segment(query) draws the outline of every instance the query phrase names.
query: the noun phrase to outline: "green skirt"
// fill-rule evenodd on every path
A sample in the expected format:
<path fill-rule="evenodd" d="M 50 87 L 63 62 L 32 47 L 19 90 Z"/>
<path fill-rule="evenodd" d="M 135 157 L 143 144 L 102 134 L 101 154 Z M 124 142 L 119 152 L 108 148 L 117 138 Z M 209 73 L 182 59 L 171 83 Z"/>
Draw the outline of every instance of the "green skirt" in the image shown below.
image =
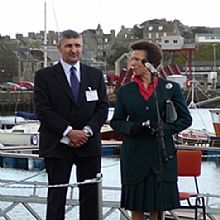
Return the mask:
<path fill-rule="evenodd" d="M 142 182 L 132 185 L 122 185 L 121 200 L 121 207 L 131 211 L 144 212 L 162 211 L 175 209 L 180 206 L 178 189 L 177 182 L 168 182 L 164 181 L 161 183 L 158 182 L 155 174 L 152 171 L 151 174 L 146 177 Z"/>

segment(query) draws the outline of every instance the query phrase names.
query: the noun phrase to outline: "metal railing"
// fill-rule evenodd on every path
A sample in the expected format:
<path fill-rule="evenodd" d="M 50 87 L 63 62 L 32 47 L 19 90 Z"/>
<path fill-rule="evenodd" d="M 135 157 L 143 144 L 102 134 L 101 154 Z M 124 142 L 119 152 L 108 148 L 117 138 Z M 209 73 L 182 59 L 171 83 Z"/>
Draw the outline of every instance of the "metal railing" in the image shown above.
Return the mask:
<path fill-rule="evenodd" d="M 37 204 L 46 205 L 47 200 L 46 196 L 40 196 L 37 191 L 39 189 L 45 189 L 53 187 L 68 187 L 70 191 L 69 192 L 67 197 L 66 208 L 66 214 L 72 210 L 79 205 L 79 201 L 75 197 L 74 193 L 74 189 L 80 185 L 89 184 L 97 184 L 98 190 L 98 220 L 105 219 L 117 210 L 121 213 L 121 219 L 131 219 L 127 212 L 120 207 L 120 202 L 113 200 L 103 200 L 103 191 L 109 191 L 120 192 L 120 187 L 102 187 L 102 175 L 98 173 L 96 178 L 83 181 L 84 182 L 79 182 L 71 184 L 47 185 L 47 183 L 43 182 L 28 181 L 31 177 L 29 177 L 19 181 L 4 180 L 0 180 L 0 188 L 19 189 L 30 189 L 33 191 L 28 195 L 14 195 L 0 194 L 0 202 L 9 204 L 4 208 L 0 206 L 0 217 L 4 217 L 7 220 L 14 220 L 14 218 L 9 216 L 9 212 L 14 209 L 19 205 L 23 205 L 24 208 L 37 220 L 43 220 L 42 216 L 38 212 L 38 211 L 32 208 L 31 204 Z M 103 215 L 103 207 L 106 211 Z M 43 173 L 45 171 L 41 171 L 39 174 Z M 36 178 L 36 174 L 32 176 Z"/>

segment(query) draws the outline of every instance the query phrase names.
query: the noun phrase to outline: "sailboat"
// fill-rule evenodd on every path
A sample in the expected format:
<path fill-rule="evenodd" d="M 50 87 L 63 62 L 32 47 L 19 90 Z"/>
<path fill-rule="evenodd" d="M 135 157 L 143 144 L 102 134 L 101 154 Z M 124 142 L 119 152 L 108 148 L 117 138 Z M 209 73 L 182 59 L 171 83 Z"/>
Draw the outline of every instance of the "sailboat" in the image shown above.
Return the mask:
<path fill-rule="evenodd" d="M 199 108 L 208 103 L 216 100 L 216 98 L 210 99 L 204 94 L 206 96 L 207 100 L 195 103 L 194 99 L 195 93 L 195 89 L 200 89 L 201 92 L 203 92 L 196 84 L 195 80 L 192 81 L 192 85 L 191 92 L 192 92 L 190 105 L 189 103 L 188 107 L 190 112 L 193 119 L 192 124 L 190 127 L 183 131 L 178 134 L 176 140 L 180 143 L 206 147 L 219 145 L 220 147 L 220 117 L 217 116 L 220 114 L 220 109 L 214 108 Z"/>
<path fill-rule="evenodd" d="M 185 144 L 195 145 L 202 146 L 209 146 L 210 144 L 210 140 L 215 138 L 216 134 L 213 126 L 211 113 L 210 109 L 204 108 L 206 109 L 191 108 L 189 110 L 193 119 L 192 124 L 189 128 L 178 133 L 177 138 L 177 142 Z"/>

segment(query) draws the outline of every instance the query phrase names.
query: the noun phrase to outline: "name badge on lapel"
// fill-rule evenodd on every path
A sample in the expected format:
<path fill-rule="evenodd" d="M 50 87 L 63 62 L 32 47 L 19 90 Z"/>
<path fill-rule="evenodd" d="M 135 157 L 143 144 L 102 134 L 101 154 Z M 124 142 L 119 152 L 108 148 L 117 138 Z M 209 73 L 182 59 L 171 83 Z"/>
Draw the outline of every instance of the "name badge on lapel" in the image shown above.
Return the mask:
<path fill-rule="evenodd" d="M 88 87 L 89 91 L 85 91 L 86 96 L 86 100 L 89 101 L 97 101 L 98 99 L 98 97 L 97 90 L 92 90 L 91 87 Z"/>

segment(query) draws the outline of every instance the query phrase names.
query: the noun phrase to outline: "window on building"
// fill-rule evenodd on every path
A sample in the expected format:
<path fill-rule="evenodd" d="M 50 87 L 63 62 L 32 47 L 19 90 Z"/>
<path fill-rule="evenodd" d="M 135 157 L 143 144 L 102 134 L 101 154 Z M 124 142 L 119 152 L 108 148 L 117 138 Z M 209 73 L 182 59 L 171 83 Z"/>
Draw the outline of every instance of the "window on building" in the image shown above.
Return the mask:
<path fill-rule="evenodd" d="M 154 30 L 153 29 L 153 26 L 149 26 L 148 29 L 150 31 Z"/>
<path fill-rule="evenodd" d="M 157 31 L 156 36 L 157 40 L 159 37 L 159 33 Z"/>
<path fill-rule="evenodd" d="M 169 44 L 169 40 L 164 40 L 164 44 Z"/>
<path fill-rule="evenodd" d="M 173 40 L 173 44 L 178 44 L 178 40 Z"/>
<path fill-rule="evenodd" d="M 158 30 L 161 31 L 163 30 L 163 26 L 158 26 Z"/>
<path fill-rule="evenodd" d="M 152 34 L 150 33 L 148 33 L 148 38 L 151 39 L 152 38 Z"/>

